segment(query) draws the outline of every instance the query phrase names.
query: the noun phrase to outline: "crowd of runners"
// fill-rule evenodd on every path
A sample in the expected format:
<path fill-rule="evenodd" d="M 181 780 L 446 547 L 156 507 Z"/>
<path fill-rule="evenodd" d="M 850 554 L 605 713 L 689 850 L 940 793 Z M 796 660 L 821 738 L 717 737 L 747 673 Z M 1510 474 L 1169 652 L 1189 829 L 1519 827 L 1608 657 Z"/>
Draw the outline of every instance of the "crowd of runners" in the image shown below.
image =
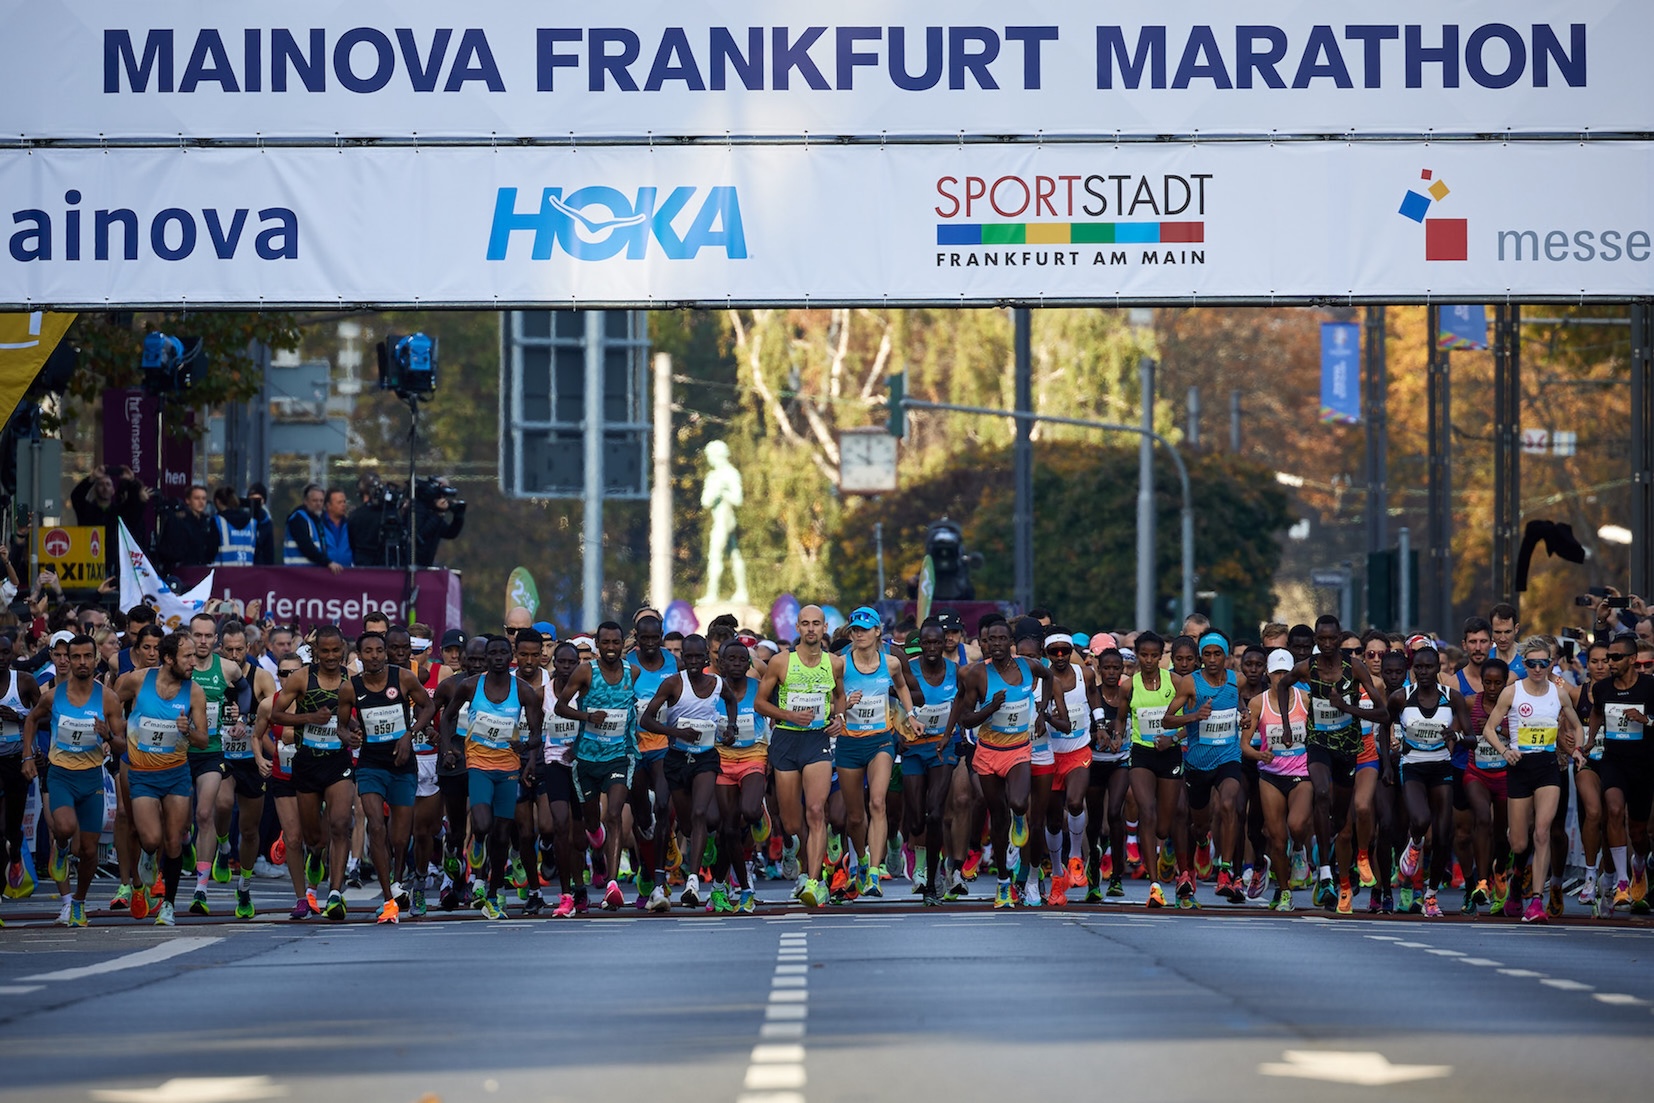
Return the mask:
<path fill-rule="evenodd" d="M 438 909 L 569 917 L 593 908 L 751 913 L 797 901 L 811 908 L 909 892 L 926 905 L 984 895 L 999 909 L 1125 901 L 1127 881 L 1145 881 L 1147 908 L 1225 906 L 1502 915 L 1538 923 L 1563 913 L 1566 805 L 1572 793 L 1586 868 L 1577 899 L 1597 912 L 1645 913 L 1654 753 L 1644 731 L 1654 710 L 1654 645 L 1601 609 L 1591 637 L 1520 636 L 1511 606 L 1465 621 L 1455 641 L 1345 630 L 1332 615 L 1235 641 L 1193 616 L 1176 636 L 1076 632 L 1039 615 L 983 618 L 973 634 L 947 614 L 889 631 L 871 607 L 831 634 L 819 606 L 803 607 L 794 642 L 766 642 L 721 617 L 702 635 L 667 635 L 653 609 L 564 642 L 518 609 L 498 633 L 434 640 L 382 620 L 351 641 L 336 626 L 264 632 L 268 647 L 250 656 L 246 625 L 202 614 L 173 633 L 134 617 L 116 659 L 89 634 L 58 632 L 39 680 L 6 666 L 0 732 L 8 896 L 26 895 L 20 809 L 30 781 L 41 778 L 51 840 L 42 873 L 59 888 L 62 925 L 88 924 L 105 820 L 104 772 L 115 777 L 117 883 L 101 914 L 172 925 L 176 907 L 213 915 L 209 886 L 234 882 L 234 916 L 250 919 L 265 800 L 274 803 L 294 920 L 347 918 L 347 880 L 370 868 L 380 924 Z"/>

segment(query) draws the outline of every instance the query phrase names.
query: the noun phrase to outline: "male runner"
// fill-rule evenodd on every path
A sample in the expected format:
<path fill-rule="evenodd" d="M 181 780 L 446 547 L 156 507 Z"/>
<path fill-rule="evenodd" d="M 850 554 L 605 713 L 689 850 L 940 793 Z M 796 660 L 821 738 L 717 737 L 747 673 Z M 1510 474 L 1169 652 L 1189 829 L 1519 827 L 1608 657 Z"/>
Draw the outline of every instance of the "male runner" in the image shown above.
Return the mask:
<path fill-rule="evenodd" d="M 191 678 L 195 665 L 194 639 L 186 633 L 175 633 L 160 640 L 157 667 L 123 675 L 116 692 L 127 712 L 126 773 L 131 800 L 131 814 L 142 855 L 138 868 L 154 867 L 158 851 L 164 889 L 155 909 L 156 925 L 173 926 L 176 895 L 182 869 L 182 849 L 190 828 L 192 789 L 186 747 L 205 748 L 208 742 L 205 694 Z"/>
<path fill-rule="evenodd" d="M 348 911 L 342 892 L 351 845 L 353 812 L 356 801 L 356 777 L 351 751 L 362 744 L 362 733 L 351 729 L 340 695 L 347 680 L 343 667 L 346 643 L 338 626 L 327 624 L 318 627 L 311 645 L 313 662 L 285 680 L 272 708 L 271 721 L 284 727 L 283 740 L 298 747 L 293 760 L 293 784 L 297 797 L 306 862 L 307 881 L 316 885 L 326 876 L 330 892 L 323 911 L 329 920 L 343 921 Z M 326 820 L 321 819 L 325 802 Z"/>
<path fill-rule="evenodd" d="M 720 765 L 716 788 L 720 806 L 719 865 L 732 864 L 742 891 L 735 910 L 749 915 L 756 911 L 756 898 L 742 856 L 743 843 L 742 828 L 756 846 L 768 842 L 770 831 L 765 805 L 769 723 L 756 709 L 758 679 L 751 676 L 751 656 L 747 647 L 733 638 L 724 644 L 719 655 L 723 681 L 722 706 L 722 727 L 718 738 Z"/>
<path fill-rule="evenodd" d="M 486 668 L 486 638 L 473 636 L 458 646 L 460 669 L 452 676 L 441 680 L 414 727 L 413 742 L 419 756 L 420 786 L 416 800 L 414 832 L 415 861 L 422 880 L 428 880 L 429 863 L 435 854 L 435 838 L 446 816 L 445 863 L 438 899 L 442 910 L 451 912 L 459 906 L 464 884 L 456 886 L 454 878 L 463 876 L 466 870 L 464 851 L 469 791 L 464 756 L 464 737 L 469 721 L 470 701 L 459 692 L 467 680 L 483 673 Z M 459 751 L 457 758 L 440 753 L 441 721 L 451 701 L 460 700 L 454 746 Z M 417 886 L 411 896 L 413 915 L 425 914 L 423 886 Z"/>
<path fill-rule="evenodd" d="M 699 868 L 709 835 L 717 835 L 720 824 L 717 790 L 719 759 L 716 747 L 723 685 L 722 678 L 706 671 L 710 658 L 705 637 L 695 633 L 684 638 L 680 671 L 665 677 L 638 716 L 641 730 L 669 739 L 664 766 L 678 824 L 689 824 L 685 886 L 680 901 L 686 908 L 702 906 Z M 711 911 L 733 911 L 721 883 L 712 888 Z"/>
<path fill-rule="evenodd" d="M 885 853 L 888 836 L 887 806 L 898 729 L 907 735 L 918 734 L 910 718 L 915 703 L 908 686 L 908 673 L 902 659 L 882 649 L 880 616 L 865 605 L 854 610 L 848 622 L 852 644 L 842 662 L 842 684 L 847 708 L 843 734 L 838 738 L 833 757 L 846 807 L 847 829 L 856 862 L 851 871 L 851 885 L 859 895 L 882 896 L 880 861 Z M 892 720 L 890 703 L 893 695 L 902 708 L 899 719 Z"/>
<path fill-rule="evenodd" d="M 640 730 L 637 734 L 639 760 L 630 784 L 633 831 L 639 857 L 638 905 L 648 907 L 658 887 L 665 898 L 667 856 L 672 835 L 668 819 L 670 790 L 664 769 L 668 742 L 660 734 Z M 644 608 L 634 615 L 634 650 L 624 659 L 634 670 L 635 711 L 640 711 L 651 701 L 663 680 L 678 671 L 677 659 L 663 650 L 662 624 L 658 613 Z M 701 854 L 685 856 L 686 872 L 699 869 Z"/>
<path fill-rule="evenodd" d="M 340 714 L 349 715 L 352 710 L 363 739 L 357 765 L 357 795 L 366 825 L 371 858 L 382 890 L 383 901 L 375 920 L 379 923 L 398 923 L 402 908 L 412 903 L 402 884 L 418 784 L 418 771 L 410 731 L 414 708 L 424 709 L 429 697 L 412 670 L 390 665 L 386 637 L 378 633 L 365 633 L 357 640 L 357 654 L 363 669 L 340 688 Z"/>
<path fill-rule="evenodd" d="M 1647 734 L 1648 719 L 1654 715 L 1654 678 L 1640 672 L 1634 667 L 1637 652 L 1635 640 L 1623 634 L 1614 637 L 1609 649 L 1612 677 L 1594 685 L 1588 750 L 1602 740 L 1602 755 L 1595 768 L 1600 779 L 1608 849 L 1614 868 L 1615 887 L 1609 911 L 1648 901 L 1645 893 L 1641 901 L 1634 900 L 1632 868 L 1628 863 L 1628 844 L 1640 842 L 1646 848 L 1648 821 L 1654 796 L 1654 746 Z"/>
<path fill-rule="evenodd" d="M 126 751 L 125 720 L 116 694 L 96 681 L 97 649 L 92 636 L 76 635 L 68 644 L 69 677 L 41 693 L 22 723 L 22 739 L 32 747 L 39 725 L 49 721 L 51 726 L 48 759 L 51 778 L 49 793 L 50 826 L 53 839 L 52 867 L 66 866 L 71 850 L 78 864 L 73 897 L 66 901 L 58 922 L 65 926 L 87 927 L 86 898 L 97 872 L 97 855 L 104 817 L 104 762 L 106 753 L 118 755 Z M 36 764 L 32 755 L 21 765 L 24 779 L 33 779 Z"/>
<path fill-rule="evenodd" d="M 260 834 L 267 784 L 259 769 L 252 736 L 256 715 L 261 702 L 272 699 L 280 688 L 276 678 L 260 666 L 246 662 L 249 649 L 246 625 L 231 619 L 219 631 L 219 655 L 227 663 L 240 667 L 245 675 L 234 688 L 234 720 L 222 729 L 221 742 L 226 774 L 220 785 L 219 804 L 224 803 L 226 791 L 232 795 L 239 827 L 236 857 L 231 863 L 237 875 L 235 916 L 246 919 L 256 916 L 251 893 L 252 873 L 260 851 Z"/>
<path fill-rule="evenodd" d="M 916 707 L 914 716 L 921 731 L 908 735 L 902 745 L 902 776 L 906 834 L 915 842 L 915 887 L 921 894 L 924 907 L 941 905 L 943 888 L 939 881 L 944 839 L 944 818 L 955 756 L 948 724 L 958 689 L 958 664 L 945 655 L 946 637 L 940 618 L 930 617 L 918 628 L 919 657 L 909 660 L 909 667 L 918 681 L 924 704 Z"/>
<path fill-rule="evenodd" d="M 0 695 L 0 818 L 0 868 L 5 871 L 4 893 L 7 898 L 27 897 L 33 891 L 34 883 L 22 861 L 23 823 L 30 783 L 23 773 L 25 760 L 33 764 L 34 753 L 24 754 L 25 742 L 22 736 L 23 721 L 39 700 L 40 690 L 32 675 L 13 670 L 14 642 L 10 635 L 0 634 L 0 676 L 5 679 L 5 690 Z M 131 896 L 123 877 L 123 889 Z M 32 739 L 26 746 L 34 747 Z"/>
<path fill-rule="evenodd" d="M 577 841 L 573 811 L 577 802 L 573 774 L 575 748 L 581 724 L 554 711 L 544 716 L 543 741 L 544 764 L 538 772 L 537 805 L 541 856 L 541 879 L 550 884 L 545 860 L 554 856 L 563 891 L 552 916 L 563 919 L 588 910 L 588 892 L 584 877 L 585 868 L 584 849 Z M 555 701 L 580 663 L 578 649 L 566 641 L 555 646 L 545 699 Z"/>
<path fill-rule="evenodd" d="M 798 642 L 794 650 L 776 655 L 767 663 L 754 701 L 757 714 L 772 722 L 770 761 L 774 774 L 776 795 L 789 850 L 796 851 L 802 835 L 804 863 L 794 892 L 809 908 L 825 904 L 826 892 L 820 878 L 827 853 L 826 805 L 833 778 L 832 736 L 838 731 L 845 708 L 843 657 L 824 652 L 825 618 L 821 607 L 811 604 L 800 609 L 797 620 Z"/>
<path fill-rule="evenodd" d="M 1072 726 L 1063 694 L 1050 693 L 1051 672 L 1042 665 L 1012 654 L 1011 627 L 1001 619 L 984 629 L 980 638 L 986 657 L 959 673 L 959 688 L 948 727 L 980 728 L 971 768 L 978 775 L 988 810 L 998 883 L 994 907 L 1007 909 L 1015 906 L 1011 888 L 1010 845 L 1025 846 L 1028 840 L 1027 816 L 1031 779 L 1030 770 L 1034 685 L 1044 686 L 1048 695 L 1047 721 L 1057 730 L 1068 732 Z"/>
<path fill-rule="evenodd" d="M 532 781 L 536 767 L 532 756 L 539 752 L 544 711 L 539 690 L 511 672 L 513 648 L 505 638 L 489 636 L 485 650 L 487 673 L 466 679 L 446 706 L 442 726 L 444 757 L 452 762 L 459 757 L 455 739 L 461 703 L 469 700 L 470 712 L 465 738 L 472 840 L 487 840 L 488 888 L 482 912 L 489 919 L 504 917 L 500 899 L 510 855 L 510 833 L 514 820 L 519 774 Z M 528 720 L 527 740 L 519 733 L 518 721 L 526 708 Z"/>
<path fill-rule="evenodd" d="M 1560 801 L 1561 774 L 1558 765 L 1558 749 L 1571 747 L 1580 761 L 1577 717 L 1550 679 L 1551 663 L 1548 643 L 1534 636 L 1521 645 L 1525 677 L 1508 685 L 1500 696 L 1485 725 L 1483 736 L 1507 759 L 1509 837 L 1513 853 L 1510 890 L 1505 907 L 1505 915 L 1520 914 L 1524 923 L 1547 922 L 1542 877 L 1550 871 L 1551 823 Z M 1523 875 L 1531 857 L 1534 871 L 1533 894 L 1522 912 Z M 1508 715 L 1511 721 L 1508 732 L 1503 727 Z"/>
<path fill-rule="evenodd" d="M 574 778 L 575 798 L 581 801 L 588 840 L 601 839 L 607 878 L 602 907 L 613 912 L 625 902 L 618 881 L 623 813 L 638 760 L 635 682 L 638 668 L 622 659 L 624 635 L 619 624 L 609 620 L 598 627 L 595 642 L 597 658 L 576 667 L 557 695 L 555 714 L 583 725 L 576 745 Z M 663 882 L 657 879 L 647 903 L 649 910 L 662 912 L 670 909 Z M 578 696 L 578 707 L 570 703 Z"/>
<path fill-rule="evenodd" d="M 536 852 L 539 833 L 536 828 L 537 802 L 542 787 L 539 779 L 543 770 L 537 768 L 532 779 L 524 777 L 520 781 L 512 828 L 515 851 L 508 873 L 508 880 L 518 891 L 525 916 L 538 914 L 544 910 L 545 902 L 541 889 L 540 865 Z M 518 676 L 541 693 L 543 715 L 545 702 L 554 700 L 551 675 L 543 668 L 547 657 L 545 649 L 547 641 L 538 628 L 531 625 L 518 628 L 513 638 L 513 659 Z M 518 724 L 520 738 L 527 738 L 528 714 L 525 706 L 520 710 Z M 546 857 L 551 859 L 553 851 L 548 847 Z"/>
<path fill-rule="evenodd" d="M 1073 664 L 1075 637 L 1064 628 L 1054 627 L 1046 633 L 1042 649 L 1052 676 L 1051 694 L 1063 696 L 1072 730 L 1064 733 L 1052 727 L 1049 738 L 1055 767 L 1051 783 L 1052 796 L 1042 826 L 1053 872 L 1048 902 L 1054 906 L 1066 905 L 1068 889 L 1084 890 L 1088 885 L 1088 859 L 1086 798 L 1090 783 L 1093 743 L 1105 714 L 1091 669 Z M 1063 861 L 1064 827 L 1070 852 L 1065 868 Z"/>
<path fill-rule="evenodd" d="M 1308 761 L 1314 803 L 1318 864 L 1314 903 L 1326 908 L 1336 903 L 1332 866 L 1335 859 L 1335 840 L 1341 833 L 1350 806 L 1361 740 L 1361 720 L 1385 724 L 1389 718 L 1383 695 L 1366 665 L 1340 649 L 1344 634 L 1336 617 L 1323 614 L 1314 625 L 1315 655 L 1299 661 L 1293 679 L 1309 684 L 1312 711 Z M 1339 863 L 1342 881 L 1348 881 L 1348 861 Z M 1365 708 L 1359 703 L 1362 689 L 1373 704 Z M 1296 633 L 1289 633 L 1290 649 Z"/>
<path fill-rule="evenodd" d="M 202 612 L 192 617 L 188 628 L 195 645 L 195 664 L 191 679 L 203 689 L 207 704 L 208 746 L 188 751 L 188 761 L 194 787 L 196 885 L 190 907 L 191 914 L 207 915 L 209 911 L 206 890 L 209 879 L 227 884 L 231 876 L 228 831 L 230 816 L 235 804 L 235 786 L 222 784 L 227 774 L 221 743 L 221 729 L 239 720 L 239 710 L 232 694 L 246 675 L 240 664 L 224 660 L 217 652 L 219 633 L 215 618 Z"/>
<path fill-rule="evenodd" d="M 1130 790 L 1129 698 L 1130 686 L 1121 683 L 1125 665 L 1118 647 L 1106 647 L 1096 655 L 1097 690 L 1101 717 L 1094 725 L 1091 763 L 1088 780 L 1088 832 L 1098 845 L 1105 826 L 1109 836 L 1107 851 L 1099 850 L 1086 898 L 1088 902 L 1124 897 L 1123 880 L 1127 867 L 1127 838 L 1125 806 Z M 1100 888 L 1104 879 L 1108 882 L 1106 894 Z"/>
<path fill-rule="evenodd" d="M 1489 631 L 1493 648 L 1490 654 L 1506 662 L 1513 673 L 1513 678 L 1518 677 L 1522 669 L 1522 659 L 1517 650 L 1517 642 L 1520 625 L 1516 608 L 1508 603 L 1499 603 L 1492 607 L 1488 617 Z"/>

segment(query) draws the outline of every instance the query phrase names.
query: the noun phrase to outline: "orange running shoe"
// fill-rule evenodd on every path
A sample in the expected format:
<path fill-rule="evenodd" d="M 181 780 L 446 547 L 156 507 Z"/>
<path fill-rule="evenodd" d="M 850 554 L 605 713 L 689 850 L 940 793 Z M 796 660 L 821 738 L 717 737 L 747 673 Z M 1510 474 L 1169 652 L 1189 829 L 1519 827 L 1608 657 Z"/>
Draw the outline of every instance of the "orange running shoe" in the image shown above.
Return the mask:
<path fill-rule="evenodd" d="M 1346 878 L 1341 878 L 1336 909 L 1337 913 L 1345 915 L 1353 914 L 1353 893 L 1350 881 Z"/>
<path fill-rule="evenodd" d="M 1089 885 L 1084 861 L 1078 857 L 1071 857 L 1068 862 L 1066 879 L 1068 887 L 1083 889 Z"/>
<path fill-rule="evenodd" d="M 394 900 L 385 900 L 379 910 L 374 921 L 378 924 L 399 924 L 400 909 Z"/>
<path fill-rule="evenodd" d="M 1151 885 L 1146 905 L 1149 908 L 1161 908 L 1165 907 L 1165 898 L 1160 885 L 1157 881 Z"/>
<path fill-rule="evenodd" d="M 1065 875 L 1059 873 L 1052 878 L 1049 889 L 1046 895 L 1046 905 L 1053 907 L 1062 907 L 1067 905 L 1067 891 L 1069 884 Z"/>
<path fill-rule="evenodd" d="M 141 886 L 136 886 L 133 891 L 129 907 L 131 917 L 138 920 L 148 917 L 151 911 L 151 903 L 149 895 L 145 888 Z"/>
<path fill-rule="evenodd" d="M 1365 888 L 1370 888 L 1375 886 L 1377 882 L 1370 861 L 1368 852 L 1364 849 L 1358 852 L 1357 863 L 1360 885 Z"/>
<path fill-rule="evenodd" d="M 1113 878 L 1114 872 L 1112 851 L 1105 849 L 1099 861 L 1099 883 L 1107 882 Z"/>
<path fill-rule="evenodd" d="M 306 897 L 307 903 L 313 915 L 322 915 L 322 908 L 316 897 L 315 888 L 307 888 Z"/>

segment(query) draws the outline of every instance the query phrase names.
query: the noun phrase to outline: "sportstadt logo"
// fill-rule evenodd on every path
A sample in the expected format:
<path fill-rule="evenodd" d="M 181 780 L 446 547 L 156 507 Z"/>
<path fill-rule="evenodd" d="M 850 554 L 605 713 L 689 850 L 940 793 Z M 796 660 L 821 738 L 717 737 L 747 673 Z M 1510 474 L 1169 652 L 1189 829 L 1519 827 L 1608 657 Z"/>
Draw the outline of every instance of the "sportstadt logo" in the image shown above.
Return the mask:
<path fill-rule="evenodd" d="M 1423 169 L 1420 179 L 1428 185 L 1423 192 L 1411 189 L 1406 191 L 1398 213 L 1404 217 L 1425 226 L 1425 260 L 1430 261 L 1466 261 L 1468 257 L 1468 231 L 1466 219 L 1436 218 L 1426 217 L 1433 203 L 1439 203 L 1448 197 L 1450 190 L 1442 180 L 1433 178 L 1433 170 Z"/>

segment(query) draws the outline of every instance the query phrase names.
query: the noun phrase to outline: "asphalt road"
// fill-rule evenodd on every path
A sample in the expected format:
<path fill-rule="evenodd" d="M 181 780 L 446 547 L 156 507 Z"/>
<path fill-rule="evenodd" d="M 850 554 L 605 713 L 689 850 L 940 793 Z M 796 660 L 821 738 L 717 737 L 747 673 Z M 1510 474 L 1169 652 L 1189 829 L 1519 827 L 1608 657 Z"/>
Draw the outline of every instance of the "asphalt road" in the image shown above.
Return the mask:
<path fill-rule="evenodd" d="M 10 926 L 0 934 L 0 1099 L 205 1103 L 239 1099 L 466 1100 L 714 1100 L 741 1103 L 854 1103 L 874 1099 L 1083 1098 L 1460 1100 L 1485 1091 L 1503 1100 L 1643 1097 L 1654 1065 L 1654 930 L 1598 924 L 1533 928 L 1497 923 L 1111 910 L 992 913 L 981 907 L 914 913 L 895 900 L 807 914 L 793 908 L 751 918 L 607 916 L 563 921 L 468 919 L 397 926 L 201 922 L 171 930 L 113 922 L 82 931 Z"/>

